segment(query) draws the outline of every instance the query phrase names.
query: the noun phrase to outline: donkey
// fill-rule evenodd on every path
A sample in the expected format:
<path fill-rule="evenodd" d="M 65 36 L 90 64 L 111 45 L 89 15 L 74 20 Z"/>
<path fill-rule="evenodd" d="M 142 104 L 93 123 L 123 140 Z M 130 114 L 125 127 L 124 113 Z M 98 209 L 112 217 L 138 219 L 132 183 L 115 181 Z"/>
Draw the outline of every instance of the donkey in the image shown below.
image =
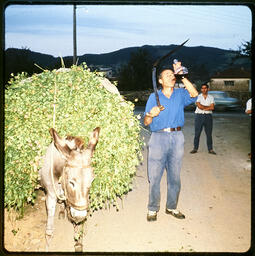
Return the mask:
<path fill-rule="evenodd" d="M 47 251 L 53 234 L 54 226 L 54 219 L 56 204 L 58 202 L 62 204 L 60 214 L 65 216 L 65 209 L 67 212 L 68 219 L 73 223 L 75 232 L 81 227 L 82 227 L 87 215 L 89 204 L 89 192 L 94 176 L 93 168 L 91 166 L 91 159 L 99 138 L 100 128 L 96 127 L 92 133 L 87 147 L 85 150 L 83 140 L 77 137 L 72 136 L 68 136 L 63 140 L 53 128 L 50 129 L 50 133 L 54 141 L 49 146 L 44 157 L 43 165 L 39 172 L 41 185 L 45 189 L 46 195 L 46 200 L 47 220 L 45 236 L 46 238 L 46 249 Z M 82 251 L 82 239 L 83 229 L 80 233 L 75 235 L 75 251 Z"/>

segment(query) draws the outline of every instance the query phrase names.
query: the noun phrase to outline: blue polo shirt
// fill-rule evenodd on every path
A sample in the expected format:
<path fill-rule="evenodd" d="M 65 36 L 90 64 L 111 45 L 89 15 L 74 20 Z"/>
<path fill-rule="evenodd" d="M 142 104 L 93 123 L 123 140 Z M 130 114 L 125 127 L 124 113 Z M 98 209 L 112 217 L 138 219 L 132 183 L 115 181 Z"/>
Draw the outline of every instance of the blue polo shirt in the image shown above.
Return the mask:
<path fill-rule="evenodd" d="M 188 91 L 184 88 L 174 88 L 172 95 L 169 99 L 163 94 L 161 90 L 158 91 L 159 96 L 160 104 L 164 106 L 165 108 L 158 116 L 153 118 L 152 122 L 150 125 L 150 129 L 152 132 L 160 130 L 166 128 L 175 128 L 179 126 L 182 127 L 184 124 L 184 108 L 188 105 L 197 101 L 197 97 L 191 97 Z M 148 101 L 147 101 L 144 115 L 151 110 L 155 106 L 157 106 L 156 100 L 155 93 L 152 93 L 149 97 Z"/>

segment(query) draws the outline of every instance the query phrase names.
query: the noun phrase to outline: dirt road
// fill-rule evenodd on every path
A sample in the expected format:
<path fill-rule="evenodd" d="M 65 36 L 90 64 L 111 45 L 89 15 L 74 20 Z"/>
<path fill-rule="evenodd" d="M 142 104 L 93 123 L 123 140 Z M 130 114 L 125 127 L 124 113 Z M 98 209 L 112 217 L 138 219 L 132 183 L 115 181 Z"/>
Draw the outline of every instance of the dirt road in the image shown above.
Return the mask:
<path fill-rule="evenodd" d="M 243 114 L 215 114 L 213 133 L 214 149 L 218 155 L 211 155 L 207 152 L 204 131 L 201 136 L 199 152 L 193 155 L 189 153 L 192 147 L 194 133 L 193 122 L 193 113 L 189 112 L 185 114 L 186 123 L 183 130 L 185 138 L 185 152 L 181 176 L 182 184 L 178 207 L 187 217 L 183 220 L 179 220 L 164 213 L 166 197 L 166 177 L 164 173 L 161 185 L 161 208 L 156 222 L 148 223 L 146 219 L 148 195 L 147 166 L 147 150 L 144 146 L 144 161 L 138 168 L 133 190 L 124 197 L 119 212 L 114 208 L 95 212 L 86 222 L 86 233 L 84 239 L 84 251 L 89 252 L 198 252 L 243 252 L 249 250 L 251 235 L 251 164 L 248 160 L 247 153 L 251 151 L 248 130 L 248 117 Z M 7 214 L 5 214 L 5 233 L 4 240 L 6 249 L 10 251 L 36 252 L 45 250 L 44 231 L 46 220 L 46 216 L 43 193 L 41 192 L 36 204 L 28 209 L 24 218 L 18 221 L 11 221 Z M 73 252 L 73 226 L 66 220 L 58 220 L 58 211 L 55 218 L 55 235 L 51 243 L 50 251 Z M 142 134 L 146 143 L 149 137 L 149 132 L 143 129 Z"/>

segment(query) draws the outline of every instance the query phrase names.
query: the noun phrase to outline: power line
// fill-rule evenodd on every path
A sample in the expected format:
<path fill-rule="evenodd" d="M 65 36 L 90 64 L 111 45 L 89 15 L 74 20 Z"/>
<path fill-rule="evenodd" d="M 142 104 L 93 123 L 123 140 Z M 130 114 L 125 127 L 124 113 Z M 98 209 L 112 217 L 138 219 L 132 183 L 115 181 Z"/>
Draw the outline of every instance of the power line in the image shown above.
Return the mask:
<path fill-rule="evenodd" d="M 245 26 L 251 26 L 251 16 L 247 15 L 240 15 L 240 11 L 233 13 L 233 8 L 232 10 L 227 10 L 228 6 L 185 6 L 168 5 L 166 6 L 161 6 L 160 5 L 161 9 L 157 8 L 160 6 L 142 6 L 146 9 L 162 14 L 162 10 L 165 14 L 169 14 L 170 19 L 173 12 L 176 16 L 180 16 L 182 20 L 186 18 L 198 19 L 202 22 L 209 22 L 214 21 L 218 23 L 230 24 L 236 26 L 244 27 Z M 183 10 L 185 7 L 188 7 L 184 14 Z M 230 8 L 234 6 L 229 6 Z M 243 8 L 247 7 L 242 6 Z"/>

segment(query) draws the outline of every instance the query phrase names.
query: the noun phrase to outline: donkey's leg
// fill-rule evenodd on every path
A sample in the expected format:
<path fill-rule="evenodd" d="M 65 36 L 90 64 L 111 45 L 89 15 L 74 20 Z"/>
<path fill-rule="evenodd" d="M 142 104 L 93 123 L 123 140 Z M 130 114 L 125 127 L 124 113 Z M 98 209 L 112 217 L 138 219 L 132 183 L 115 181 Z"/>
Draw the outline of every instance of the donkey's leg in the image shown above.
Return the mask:
<path fill-rule="evenodd" d="M 46 201 L 47 215 L 46 234 L 45 232 L 46 242 L 46 250 L 48 250 L 50 242 L 53 236 L 54 224 L 54 218 L 56 206 L 56 196 L 53 194 L 48 193 L 46 197 Z"/>
<path fill-rule="evenodd" d="M 74 227 L 74 239 L 75 243 L 74 248 L 75 248 L 75 252 L 82 252 L 83 250 L 83 243 L 84 227 L 84 222 L 77 224 L 73 223 Z"/>
<path fill-rule="evenodd" d="M 60 205 L 60 210 L 58 215 L 58 219 L 64 219 L 65 217 L 65 205 L 64 201 L 57 199 L 57 201 Z M 64 197 L 64 191 L 63 191 L 61 183 L 59 182 L 56 187 L 57 193 L 60 197 Z"/>
<path fill-rule="evenodd" d="M 64 219 L 65 217 L 65 203 L 64 202 L 60 202 L 60 208 L 58 216 L 58 219 Z"/>

